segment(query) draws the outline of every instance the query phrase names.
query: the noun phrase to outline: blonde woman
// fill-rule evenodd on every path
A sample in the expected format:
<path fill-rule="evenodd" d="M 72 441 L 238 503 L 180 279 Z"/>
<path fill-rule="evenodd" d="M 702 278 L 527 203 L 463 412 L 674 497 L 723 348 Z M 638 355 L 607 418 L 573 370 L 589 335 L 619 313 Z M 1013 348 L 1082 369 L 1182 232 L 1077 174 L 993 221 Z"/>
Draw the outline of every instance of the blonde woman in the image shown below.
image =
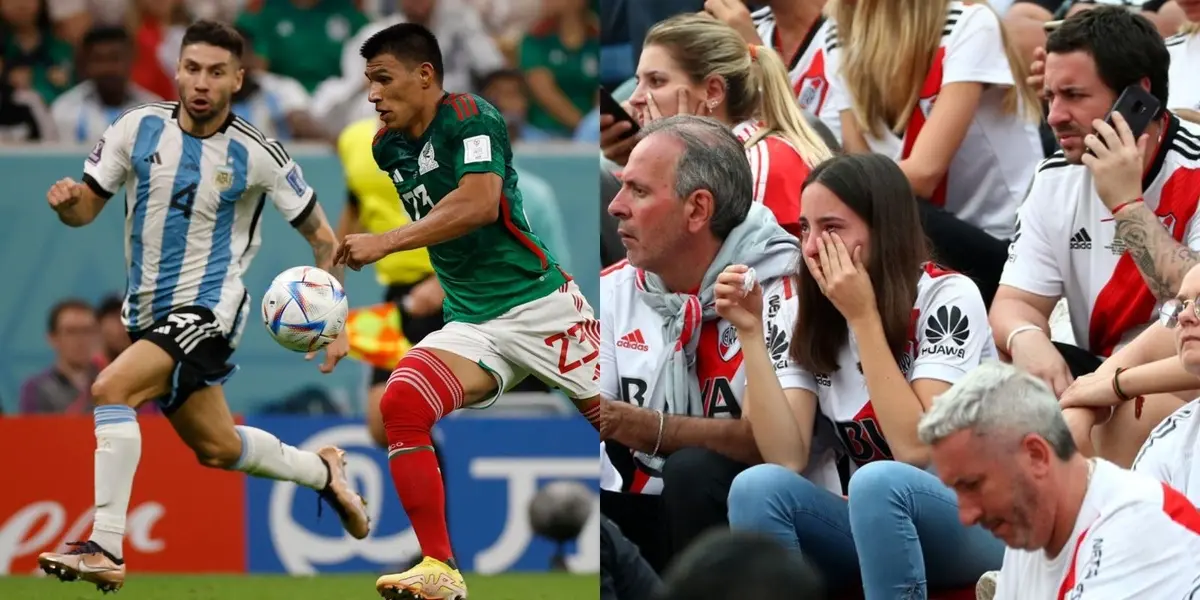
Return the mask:
<path fill-rule="evenodd" d="M 836 22 L 836 47 L 826 54 L 831 90 L 827 108 L 840 112 L 844 148 L 849 152 L 875 151 L 896 158 L 922 204 L 922 218 L 940 261 L 975 278 L 989 304 L 1007 256 L 1007 242 L 1014 234 L 1016 212 L 1038 162 L 1043 156 L 1037 128 L 1040 104 L 1034 92 L 1025 85 L 1026 67 L 1006 38 L 997 14 L 984 3 L 966 3 L 953 0 L 831 0 L 827 8 Z"/>
<path fill-rule="evenodd" d="M 711 117 L 731 127 L 746 149 L 754 179 L 754 200 L 770 209 L 782 227 L 798 235 L 801 186 L 811 167 L 831 156 L 831 152 L 807 123 L 797 104 L 784 64 L 771 48 L 747 44 L 734 28 L 705 14 L 682 14 L 656 24 L 646 35 L 637 70 L 638 83 L 626 108 L 643 125 L 657 119 L 678 114 L 694 114 Z M 613 123 L 610 117 L 601 117 L 601 146 L 606 157 L 623 166 L 635 139 L 618 140 L 630 127 L 624 123 Z"/>
<path fill-rule="evenodd" d="M 1167 47 L 1171 57 L 1168 79 L 1170 85 L 1168 100 L 1168 108 L 1173 110 L 1200 111 L 1200 78 L 1195 75 L 1200 72 L 1200 0 L 1176 0 L 1177 4 L 1184 14 L 1188 22 L 1180 28 L 1180 33 L 1166 40 Z M 1195 118 L 1195 113 L 1191 113 L 1190 117 Z"/>

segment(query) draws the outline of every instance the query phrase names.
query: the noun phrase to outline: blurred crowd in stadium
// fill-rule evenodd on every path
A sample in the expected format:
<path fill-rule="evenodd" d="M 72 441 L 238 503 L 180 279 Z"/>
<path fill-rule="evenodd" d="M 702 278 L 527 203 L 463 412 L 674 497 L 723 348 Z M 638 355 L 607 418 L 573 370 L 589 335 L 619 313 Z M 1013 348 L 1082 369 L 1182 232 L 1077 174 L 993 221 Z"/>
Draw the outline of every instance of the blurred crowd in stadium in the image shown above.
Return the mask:
<path fill-rule="evenodd" d="M 822 581 L 831 598 L 1184 598 L 1197 590 L 1200 486 L 1196 462 L 1200 268 L 1200 1 L 1021 0 L 992 2 L 861 0 L 629 0 L 602 4 L 601 82 L 621 107 L 602 114 L 602 391 L 602 580 L 605 599 L 777 597 Z"/>
<path fill-rule="evenodd" d="M 481 93 L 509 117 L 514 138 L 521 141 L 595 140 L 599 34 L 596 0 L 6 0 L 0 5 L 4 50 L 0 74 L 0 143 L 62 142 L 92 144 L 116 115 L 142 102 L 176 98 L 174 74 L 183 28 L 195 18 L 212 18 L 234 23 L 250 44 L 246 81 L 235 99 L 235 113 L 253 123 L 267 135 L 282 140 L 334 141 L 344 127 L 375 114 L 365 99 L 364 61 L 357 54 L 363 40 L 393 22 L 410 21 L 427 25 L 443 43 L 446 60 L 446 86 L 448 90 Z"/>

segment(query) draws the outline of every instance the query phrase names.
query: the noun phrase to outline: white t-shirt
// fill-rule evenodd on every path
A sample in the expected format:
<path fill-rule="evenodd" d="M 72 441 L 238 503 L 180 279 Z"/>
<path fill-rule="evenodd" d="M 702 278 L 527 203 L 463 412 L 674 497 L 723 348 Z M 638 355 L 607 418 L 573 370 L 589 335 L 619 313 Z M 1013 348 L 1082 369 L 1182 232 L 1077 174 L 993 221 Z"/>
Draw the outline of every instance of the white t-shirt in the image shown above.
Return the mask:
<path fill-rule="evenodd" d="M 1016 213 L 1039 159 L 1043 154 L 1037 124 L 1024 118 L 1022 112 L 1003 114 L 1004 95 L 1015 84 L 1004 47 L 1000 20 L 987 5 L 951 2 L 940 45 L 935 55 L 931 73 L 941 72 L 940 85 L 922 90 L 918 105 L 922 119 L 928 119 L 941 89 L 951 84 L 967 82 L 984 84 L 983 94 L 965 136 L 947 170 L 945 185 L 945 208 L 960 219 L 976 226 L 998 239 L 1009 239 L 1013 235 Z M 835 47 L 826 52 L 826 64 L 830 89 L 822 120 L 829 121 L 832 114 L 853 109 L 850 93 L 839 75 L 841 52 Z M 864 135 L 872 151 L 901 159 L 905 140 L 885 131 L 882 138 Z"/>
<path fill-rule="evenodd" d="M 934 265 L 927 264 L 918 284 L 917 297 L 912 310 L 909 339 L 899 365 L 909 383 L 919 379 L 934 379 L 953 384 L 980 363 L 997 357 L 984 303 L 977 287 L 971 279 L 963 275 L 941 270 Z M 883 435 L 863 374 L 856 341 L 851 333 L 849 343 L 840 351 L 837 371 L 830 374 L 811 374 L 789 359 L 779 374 L 782 381 L 793 382 L 817 395 L 821 414 L 830 420 L 846 452 L 857 467 L 878 460 L 890 460 L 894 458 Z"/>
<path fill-rule="evenodd" d="M 92 80 L 85 80 L 58 97 L 50 107 L 51 113 L 57 127 L 60 140 L 77 143 L 92 143 L 103 135 L 106 129 L 125 111 L 143 104 L 162 101 L 158 96 L 131 82 L 126 102 L 122 106 L 111 107 L 104 105 L 101 101 Z"/>
<path fill-rule="evenodd" d="M 1027 197 L 1018 214 L 1018 227 L 1000 283 L 1035 294 L 1055 298 L 1066 297 L 1076 344 L 1099 356 L 1108 356 L 1141 332 L 1153 319 L 1157 303 L 1124 246 L 1115 240 L 1115 221 L 1096 193 L 1091 173 L 1086 166 L 1068 164 L 1060 152 L 1040 163 Z M 1159 214 L 1160 221 L 1173 232 L 1182 227 L 1183 242 L 1192 250 L 1200 249 L 1200 228 L 1196 227 L 1197 200 L 1200 196 L 1200 128 L 1171 116 L 1151 167 L 1143 179 L 1145 205 Z"/>
<path fill-rule="evenodd" d="M 800 106 L 814 115 L 819 116 L 829 90 L 826 68 L 825 51 L 830 33 L 834 32 L 833 21 L 822 15 L 814 24 L 789 63 L 785 63 L 788 69 L 790 81 Z M 776 24 L 774 16 L 769 6 L 753 12 L 751 16 L 758 35 L 764 44 L 773 48 L 780 53 L 782 60 L 788 61 L 789 57 L 781 53 L 776 33 Z M 828 123 L 836 137 L 840 138 L 840 120 L 836 123 Z"/>
<path fill-rule="evenodd" d="M 1170 58 L 1170 65 L 1168 74 L 1169 84 L 1168 109 L 1183 108 L 1200 111 L 1200 76 L 1196 76 L 1200 71 L 1200 32 L 1187 35 L 1180 34 L 1167 39 L 1166 43 Z"/>
<path fill-rule="evenodd" d="M 676 340 L 664 340 L 662 318 L 638 297 L 644 273 L 622 260 L 601 273 L 601 327 L 600 384 L 602 396 L 644 407 L 661 400 L 662 389 L 658 386 L 660 363 L 666 344 L 676 344 Z M 692 371 L 699 379 L 704 398 L 704 418 L 740 418 L 746 379 L 741 350 L 735 328 L 722 318 L 701 323 Z M 798 300 L 789 277 L 762 282 L 764 302 L 764 336 L 784 389 L 802 387 L 803 382 L 787 366 L 787 355 L 798 309 Z M 610 491 L 652 494 L 661 493 L 662 481 L 637 464 L 637 473 L 620 473 L 602 452 L 603 480 L 611 483 Z M 841 486 L 836 470 L 832 440 L 814 439 L 813 448 L 805 476 L 818 485 L 840 494 Z"/>
<path fill-rule="evenodd" d="M 1196 461 L 1196 453 L 1200 446 L 1200 400 L 1194 400 L 1181 407 L 1151 431 L 1133 463 L 1132 470 L 1145 473 L 1183 493 L 1193 503 L 1200 502 L 1200 461 Z"/>
<path fill-rule="evenodd" d="M 1096 459 L 1096 465 L 1081 508 L 1068 542 L 1057 556 L 1050 558 L 1042 551 L 1006 550 L 994 600 L 1070 599 L 1075 600 L 1181 600 L 1192 598 L 1200 589 L 1200 514 L 1179 492 L 1143 474 L 1127 471 L 1100 459 Z"/>

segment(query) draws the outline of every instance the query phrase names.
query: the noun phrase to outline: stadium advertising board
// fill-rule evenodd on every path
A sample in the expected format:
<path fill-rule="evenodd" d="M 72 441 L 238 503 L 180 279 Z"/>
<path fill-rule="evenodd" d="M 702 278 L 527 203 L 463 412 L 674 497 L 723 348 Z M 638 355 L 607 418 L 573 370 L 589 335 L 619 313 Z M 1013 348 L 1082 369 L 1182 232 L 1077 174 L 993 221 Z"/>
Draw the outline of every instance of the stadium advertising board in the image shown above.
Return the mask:
<path fill-rule="evenodd" d="M 241 474 L 200 467 L 193 453 L 179 440 L 164 416 L 139 416 L 143 447 L 132 496 L 126 532 L 125 560 L 139 572 L 188 573 L 244 572 L 245 568 L 245 479 Z M 86 539 L 92 529 L 94 426 L 91 416 L 14 417 L 0 418 L 0 450 L 7 459 L 0 475 L 0 575 L 37 573 L 36 558 L 40 552 L 64 548 L 66 543 Z"/>
<path fill-rule="evenodd" d="M 594 490 L 598 488 L 598 447 L 595 430 L 582 418 L 508 419 L 510 418 L 449 418 L 438 424 L 437 433 L 444 460 L 450 532 L 458 560 L 465 570 L 486 573 L 506 571 L 546 571 L 554 554 L 555 544 L 534 535 L 529 523 L 528 504 L 540 487 L 554 480 L 575 480 Z M 247 424 L 273 432 L 284 441 L 309 450 L 331 443 L 347 450 L 348 473 L 367 500 L 373 523 L 372 535 L 361 542 L 344 534 L 333 511 L 326 509 L 318 519 L 316 493 L 293 484 L 253 479 L 247 480 L 248 570 L 252 572 L 304 574 L 338 572 L 384 571 L 417 554 L 418 547 L 414 533 L 393 490 L 385 453 L 373 445 L 361 420 L 300 417 L 247 418 Z M 566 546 L 567 564 L 574 573 L 599 571 L 599 496 L 595 495 L 592 515 L 579 539 Z"/>

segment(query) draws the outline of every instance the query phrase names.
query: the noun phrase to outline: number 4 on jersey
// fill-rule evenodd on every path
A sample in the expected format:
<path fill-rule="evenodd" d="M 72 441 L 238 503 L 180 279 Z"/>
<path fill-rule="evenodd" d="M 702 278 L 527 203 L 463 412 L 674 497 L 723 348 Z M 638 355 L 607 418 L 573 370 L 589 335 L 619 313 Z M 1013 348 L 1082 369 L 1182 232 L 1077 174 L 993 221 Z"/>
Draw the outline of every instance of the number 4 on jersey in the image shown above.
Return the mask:
<path fill-rule="evenodd" d="M 406 212 L 412 221 L 416 221 L 420 219 L 432 209 L 433 204 L 423 184 L 411 190 L 401 194 L 401 199 Z"/>

